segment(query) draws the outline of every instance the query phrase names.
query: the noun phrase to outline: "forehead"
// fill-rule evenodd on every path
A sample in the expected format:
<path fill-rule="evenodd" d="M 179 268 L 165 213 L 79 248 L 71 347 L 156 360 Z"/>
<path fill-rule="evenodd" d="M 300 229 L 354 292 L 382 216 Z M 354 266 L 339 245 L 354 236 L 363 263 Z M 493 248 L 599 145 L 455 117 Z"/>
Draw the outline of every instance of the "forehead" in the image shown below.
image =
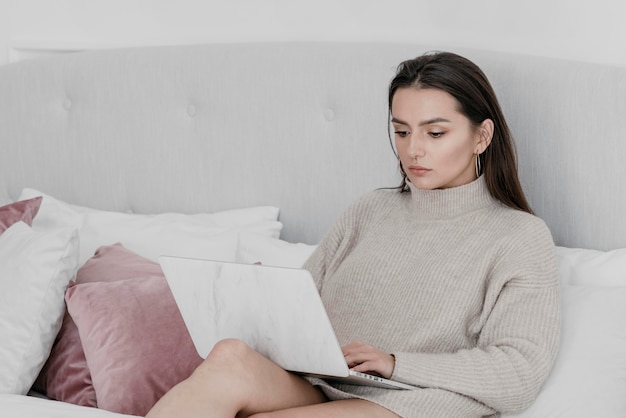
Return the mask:
<path fill-rule="evenodd" d="M 428 88 L 426 89 L 409 87 L 398 89 L 393 96 L 391 112 L 393 116 L 401 119 L 410 117 L 413 118 L 417 117 L 422 118 L 449 117 L 449 118 L 463 116 L 459 111 L 460 106 L 457 100 L 451 95 L 443 90 Z"/>

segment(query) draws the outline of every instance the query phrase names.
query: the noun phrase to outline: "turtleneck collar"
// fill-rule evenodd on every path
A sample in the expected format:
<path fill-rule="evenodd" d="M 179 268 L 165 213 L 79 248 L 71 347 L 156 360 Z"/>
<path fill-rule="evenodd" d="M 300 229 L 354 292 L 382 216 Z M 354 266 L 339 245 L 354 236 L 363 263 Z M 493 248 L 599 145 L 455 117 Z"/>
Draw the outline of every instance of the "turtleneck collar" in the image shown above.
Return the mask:
<path fill-rule="evenodd" d="M 417 189 L 412 183 L 407 182 L 411 192 L 412 204 L 413 208 L 426 218 L 435 219 L 442 219 L 451 218 L 466 214 L 493 205 L 495 201 L 488 190 L 484 176 L 481 175 L 478 179 L 470 183 L 456 187 L 444 189 L 427 190 Z"/>

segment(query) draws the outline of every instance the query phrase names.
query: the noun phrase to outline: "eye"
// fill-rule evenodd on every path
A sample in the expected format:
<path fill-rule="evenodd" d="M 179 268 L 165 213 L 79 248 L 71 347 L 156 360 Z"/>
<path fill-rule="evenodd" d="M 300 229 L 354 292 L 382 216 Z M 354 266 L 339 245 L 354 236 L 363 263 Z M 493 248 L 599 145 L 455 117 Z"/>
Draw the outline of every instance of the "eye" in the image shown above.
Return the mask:
<path fill-rule="evenodd" d="M 433 138 L 438 138 L 442 137 L 445 133 L 446 132 L 436 131 L 432 131 L 428 134 Z"/>
<path fill-rule="evenodd" d="M 407 131 L 398 130 L 394 131 L 395 135 L 402 138 L 406 137 L 410 134 L 409 133 L 408 131 Z"/>

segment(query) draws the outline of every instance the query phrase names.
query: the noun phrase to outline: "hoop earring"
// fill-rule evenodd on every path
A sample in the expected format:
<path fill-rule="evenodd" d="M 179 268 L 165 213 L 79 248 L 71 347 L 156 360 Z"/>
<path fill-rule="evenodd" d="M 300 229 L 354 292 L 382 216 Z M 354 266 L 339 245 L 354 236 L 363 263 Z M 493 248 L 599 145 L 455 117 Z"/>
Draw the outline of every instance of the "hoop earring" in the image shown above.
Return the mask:
<path fill-rule="evenodd" d="M 480 177 L 481 171 L 481 165 L 480 158 L 480 154 L 477 154 L 476 156 L 475 165 L 476 178 Z"/>

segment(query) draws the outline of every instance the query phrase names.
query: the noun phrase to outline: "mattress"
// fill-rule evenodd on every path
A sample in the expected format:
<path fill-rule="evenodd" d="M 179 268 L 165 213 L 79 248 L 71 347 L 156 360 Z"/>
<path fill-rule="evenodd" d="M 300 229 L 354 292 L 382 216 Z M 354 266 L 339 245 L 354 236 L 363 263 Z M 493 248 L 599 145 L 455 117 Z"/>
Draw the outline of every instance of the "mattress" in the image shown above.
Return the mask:
<path fill-rule="evenodd" d="M 11 418 L 39 418 L 43 417 L 50 418 L 107 418 L 134 417 L 131 415 L 119 414 L 99 409 L 75 405 L 31 396 L 27 396 L 8 394 L 0 394 L 0 409 L 2 417 Z"/>

